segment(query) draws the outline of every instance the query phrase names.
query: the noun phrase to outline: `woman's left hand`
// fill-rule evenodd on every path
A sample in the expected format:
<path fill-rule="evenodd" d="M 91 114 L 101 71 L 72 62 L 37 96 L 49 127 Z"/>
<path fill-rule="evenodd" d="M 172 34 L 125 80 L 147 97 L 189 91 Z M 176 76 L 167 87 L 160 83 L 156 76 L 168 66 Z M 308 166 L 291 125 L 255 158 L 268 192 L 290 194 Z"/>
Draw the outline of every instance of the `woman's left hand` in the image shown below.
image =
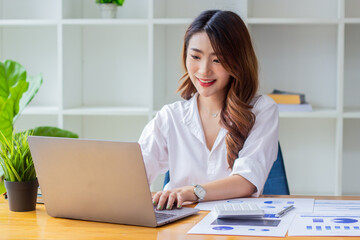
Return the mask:
<path fill-rule="evenodd" d="M 157 192 L 153 197 L 153 205 L 157 205 L 157 209 L 160 210 L 164 209 L 166 207 L 167 210 L 172 209 L 172 208 L 175 203 L 177 208 L 181 208 L 183 203 L 186 201 L 195 201 L 198 199 L 195 195 L 193 189 L 195 188 L 192 186 L 187 186 L 183 187 L 170 190 L 162 191 Z"/>

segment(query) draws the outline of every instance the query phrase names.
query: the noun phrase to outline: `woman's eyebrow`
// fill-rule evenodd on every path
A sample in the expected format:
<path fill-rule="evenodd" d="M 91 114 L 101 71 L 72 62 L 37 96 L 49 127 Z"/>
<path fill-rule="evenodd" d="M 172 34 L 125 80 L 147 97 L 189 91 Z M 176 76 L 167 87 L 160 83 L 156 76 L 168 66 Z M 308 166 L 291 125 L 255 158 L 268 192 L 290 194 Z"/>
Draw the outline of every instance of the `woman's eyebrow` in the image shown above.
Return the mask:
<path fill-rule="evenodd" d="M 205 53 L 201 50 L 196 48 L 191 48 L 189 49 L 199 53 L 203 54 Z M 211 53 L 209 54 L 215 56 L 217 55 L 213 52 Z"/>

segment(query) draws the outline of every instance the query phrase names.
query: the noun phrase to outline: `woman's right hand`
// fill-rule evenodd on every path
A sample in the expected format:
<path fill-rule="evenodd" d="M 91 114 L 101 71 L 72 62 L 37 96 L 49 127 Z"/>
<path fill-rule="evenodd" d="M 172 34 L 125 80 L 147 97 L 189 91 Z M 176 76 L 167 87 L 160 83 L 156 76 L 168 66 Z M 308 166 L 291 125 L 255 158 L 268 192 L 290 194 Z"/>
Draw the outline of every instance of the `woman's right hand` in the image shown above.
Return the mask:
<path fill-rule="evenodd" d="M 195 188 L 192 186 L 186 186 L 182 187 L 170 190 L 162 191 L 157 192 L 153 197 L 153 204 L 156 205 L 158 210 L 164 210 L 162 209 L 171 210 L 175 203 L 177 208 L 181 208 L 184 202 L 187 201 L 195 201 L 198 199 L 195 195 L 193 189 Z"/>

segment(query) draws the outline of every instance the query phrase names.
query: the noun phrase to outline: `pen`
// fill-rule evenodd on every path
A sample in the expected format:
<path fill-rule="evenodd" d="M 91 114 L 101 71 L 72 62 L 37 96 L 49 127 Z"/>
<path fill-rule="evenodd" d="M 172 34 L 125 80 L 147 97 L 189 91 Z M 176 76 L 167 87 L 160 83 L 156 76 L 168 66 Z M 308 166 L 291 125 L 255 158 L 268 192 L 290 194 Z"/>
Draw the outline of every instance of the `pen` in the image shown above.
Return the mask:
<path fill-rule="evenodd" d="M 294 205 L 291 205 L 287 207 L 278 213 L 277 212 L 276 217 L 278 217 L 279 218 L 283 216 L 287 213 L 293 209 L 294 209 Z"/>

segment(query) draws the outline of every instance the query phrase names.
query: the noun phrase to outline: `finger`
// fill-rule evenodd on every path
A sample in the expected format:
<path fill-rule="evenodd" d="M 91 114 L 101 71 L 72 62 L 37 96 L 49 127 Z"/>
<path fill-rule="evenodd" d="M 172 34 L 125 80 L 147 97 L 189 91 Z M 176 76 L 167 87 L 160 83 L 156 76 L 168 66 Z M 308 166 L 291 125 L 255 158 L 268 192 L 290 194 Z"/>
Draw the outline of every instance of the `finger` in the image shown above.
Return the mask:
<path fill-rule="evenodd" d="M 158 191 L 160 192 L 155 193 L 152 199 L 153 205 L 157 205 L 157 204 L 162 193 L 162 191 Z"/>
<path fill-rule="evenodd" d="M 166 209 L 168 210 L 172 209 L 174 203 L 176 199 L 177 195 L 177 194 L 173 192 L 171 193 L 170 193 L 168 198 L 167 201 L 167 205 Z"/>
<path fill-rule="evenodd" d="M 177 193 L 177 208 L 182 208 L 182 205 L 184 201 L 184 199 L 181 194 L 182 193 Z"/>
<path fill-rule="evenodd" d="M 162 210 L 164 207 L 170 192 L 168 191 L 163 191 L 159 199 L 157 207 L 158 210 Z"/>

